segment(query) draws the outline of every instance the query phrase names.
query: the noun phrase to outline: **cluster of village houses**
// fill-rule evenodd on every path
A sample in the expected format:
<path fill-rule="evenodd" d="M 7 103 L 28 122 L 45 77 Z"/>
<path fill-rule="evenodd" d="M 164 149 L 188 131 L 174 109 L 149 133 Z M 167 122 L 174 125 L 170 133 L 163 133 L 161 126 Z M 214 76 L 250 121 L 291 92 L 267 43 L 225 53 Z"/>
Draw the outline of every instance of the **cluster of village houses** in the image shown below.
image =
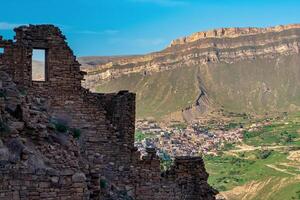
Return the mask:
<path fill-rule="evenodd" d="M 143 153 L 148 148 L 156 148 L 158 153 L 167 153 L 170 157 L 181 156 L 197 156 L 206 154 L 217 155 L 218 151 L 225 149 L 227 145 L 240 143 L 243 139 L 244 131 L 252 132 L 258 130 L 264 126 L 270 125 L 272 121 L 266 120 L 258 123 L 254 123 L 247 127 L 239 126 L 228 128 L 224 128 L 224 123 L 219 123 L 216 127 L 209 129 L 198 123 L 192 123 L 192 124 L 183 126 L 182 124 L 170 126 L 161 126 L 157 123 L 153 121 L 139 120 L 136 124 L 136 129 L 146 135 L 144 139 L 135 142 L 135 146 Z"/>
<path fill-rule="evenodd" d="M 142 151 L 146 148 L 157 148 L 158 150 L 162 150 L 169 154 L 171 157 L 180 156 L 198 156 L 204 154 L 216 154 L 219 149 L 224 147 L 227 144 L 237 143 L 242 141 L 243 137 L 243 133 L 244 129 L 240 127 L 228 130 L 222 130 L 222 128 L 214 130 L 207 130 L 197 123 L 194 123 L 185 127 L 181 126 L 160 127 L 157 123 L 143 120 L 137 122 L 137 130 L 148 135 L 142 141 L 136 141 L 135 145 Z"/>

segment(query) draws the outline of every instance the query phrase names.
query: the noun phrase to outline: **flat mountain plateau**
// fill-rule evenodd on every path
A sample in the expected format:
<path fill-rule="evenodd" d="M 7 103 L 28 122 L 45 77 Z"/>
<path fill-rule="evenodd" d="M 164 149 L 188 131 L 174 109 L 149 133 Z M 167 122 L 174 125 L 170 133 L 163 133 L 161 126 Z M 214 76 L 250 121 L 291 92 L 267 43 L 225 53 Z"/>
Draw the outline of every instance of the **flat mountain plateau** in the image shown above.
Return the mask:
<path fill-rule="evenodd" d="M 229 111 L 243 113 L 262 114 L 276 112 L 288 112 L 300 109 L 300 58 L 299 54 L 300 44 L 300 24 L 280 26 L 268 28 L 225 28 L 196 33 L 190 36 L 175 40 L 163 51 L 143 55 L 109 57 L 85 57 L 79 59 L 82 64 L 82 69 L 88 73 L 85 79 L 84 86 L 95 91 L 104 92 L 112 92 L 120 90 L 129 90 L 137 93 L 137 118 L 147 118 L 191 121 L 212 110 L 223 109 Z"/>

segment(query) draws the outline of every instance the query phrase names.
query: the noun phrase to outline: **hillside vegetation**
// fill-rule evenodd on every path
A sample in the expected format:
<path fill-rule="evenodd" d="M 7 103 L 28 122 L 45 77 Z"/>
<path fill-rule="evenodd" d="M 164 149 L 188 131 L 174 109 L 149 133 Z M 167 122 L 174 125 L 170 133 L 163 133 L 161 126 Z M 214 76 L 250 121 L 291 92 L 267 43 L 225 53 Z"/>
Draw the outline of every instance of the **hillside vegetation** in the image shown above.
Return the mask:
<path fill-rule="evenodd" d="M 179 111 L 186 107 L 193 104 L 199 94 L 199 88 L 197 78 L 199 67 L 192 67 L 178 68 L 170 71 L 166 71 L 145 76 L 139 73 L 123 76 L 119 78 L 97 86 L 96 89 L 99 92 L 113 92 L 121 90 L 129 90 L 135 92 L 137 96 L 136 95 L 137 106 L 136 104 L 138 118 L 153 117 L 157 119 L 174 112 Z"/>
<path fill-rule="evenodd" d="M 279 200 L 300 200 L 300 113 L 295 113 L 284 119 L 272 121 L 272 125 L 267 125 L 255 130 L 249 132 L 245 132 L 243 143 L 235 145 L 228 150 L 221 150 L 217 156 L 205 156 L 206 168 L 210 174 L 209 183 L 219 190 L 223 196 L 230 200 L 237 200 L 241 199 L 254 200 L 262 200 L 266 199 Z"/>
<path fill-rule="evenodd" d="M 290 56 L 282 56 L 275 59 L 259 59 L 248 61 L 242 61 L 232 64 L 218 63 L 203 65 L 198 65 L 184 66 L 170 70 L 145 75 L 140 73 L 135 73 L 122 76 L 119 78 L 96 85 L 97 92 L 114 92 L 120 90 L 129 90 L 137 93 L 137 118 L 152 117 L 159 119 L 165 117 L 172 113 L 181 112 L 181 110 L 194 105 L 200 93 L 200 88 L 205 88 L 208 97 L 212 102 L 211 109 L 222 107 L 228 111 L 265 114 L 266 112 L 287 111 L 294 111 L 299 109 L 300 103 L 300 58 L 297 54 Z"/>

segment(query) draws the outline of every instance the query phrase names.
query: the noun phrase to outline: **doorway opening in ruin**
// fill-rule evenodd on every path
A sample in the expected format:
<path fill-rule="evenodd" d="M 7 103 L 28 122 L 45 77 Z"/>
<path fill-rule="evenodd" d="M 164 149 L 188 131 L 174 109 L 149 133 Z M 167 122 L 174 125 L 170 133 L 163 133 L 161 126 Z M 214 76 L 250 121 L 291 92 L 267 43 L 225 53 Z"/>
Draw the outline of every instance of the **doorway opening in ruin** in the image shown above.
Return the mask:
<path fill-rule="evenodd" d="M 46 68 L 46 57 L 47 53 L 45 49 L 33 49 L 32 56 L 32 81 L 46 81 L 47 77 L 46 76 L 47 73 Z"/>
<path fill-rule="evenodd" d="M 0 47 L 0 54 L 4 54 L 4 48 Z"/>

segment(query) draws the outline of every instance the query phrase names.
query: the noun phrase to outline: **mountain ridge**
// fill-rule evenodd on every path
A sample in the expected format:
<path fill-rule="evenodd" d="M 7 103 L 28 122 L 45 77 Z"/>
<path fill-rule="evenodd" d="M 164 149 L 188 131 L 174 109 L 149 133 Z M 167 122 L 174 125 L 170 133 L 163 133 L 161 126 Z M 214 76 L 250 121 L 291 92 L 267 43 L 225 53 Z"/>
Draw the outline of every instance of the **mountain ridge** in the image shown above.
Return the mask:
<path fill-rule="evenodd" d="M 202 92 L 201 88 L 206 88 L 206 92 L 203 107 L 194 110 L 205 110 L 209 107 L 223 106 L 227 109 L 237 112 L 258 112 L 262 113 L 277 110 L 283 111 L 292 110 L 300 106 L 300 102 L 296 99 L 300 93 L 298 85 L 300 85 L 299 57 L 300 43 L 300 24 L 280 26 L 266 28 L 234 28 L 220 29 L 192 34 L 192 39 L 178 40 L 164 50 L 140 56 L 110 57 L 105 63 L 102 58 L 100 65 L 95 62 L 91 65 L 83 64 L 82 69 L 88 73 L 82 85 L 95 91 L 110 92 L 120 89 L 127 89 L 138 93 L 138 115 L 145 117 L 150 116 L 156 111 L 165 110 L 159 116 L 181 111 L 183 117 L 185 109 L 197 106 L 197 99 Z M 173 107 L 167 108 L 171 105 L 167 102 L 175 102 Z M 155 86 L 157 83 L 164 86 L 160 87 Z M 212 106 L 207 102 L 214 102 Z M 177 83 L 178 79 L 182 82 Z M 163 87 L 165 92 L 161 91 Z M 196 111 L 191 113 L 200 113 Z M 159 99 L 163 99 L 162 103 Z"/>
<path fill-rule="evenodd" d="M 184 37 L 173 40 L 169 46 L 173 46 L 179 44 L 187 43 L 196 41 L 201 39 L 208 38 L 227 38 L 225 37 L 232 38 L 248 35 L 253 35 L 261 33 L 274 32 L 280 32 L 286 30 L 297 28 L 300 28 L 300 24 L 291 24 L 287 25 L 279 25 L 271 27 L 262 28 L 258 27 L 240 27 L 226 28 L 222 28 L 214 29 L 206 31 L 202 31 L 194 33 L 189 36 Z"/>
<path fill-rule="evenodd" d="M 205 32 L 198 32 L 198 41 L 193 35 L 185 38 L 189 41 L 185 43 L 174 40 L 169 47 L 161 51 L 139 56 L 128 56 L 106 57 L 96 57 L 96 62 L 92 63 L 82 62 L 83 66 L 82 69 L 88 73 L 87 80 L 85 83 L 87 87 L 91 87 L 90 83 L 94 79 L 98 81 L 115 78 L 125 74 L 140 72 L 148 73 L 161 71 L 170 69 L 170 65 L 174 66 L 178 63 L 183 64 L 186 60 L 190 61 L 197 60 L 196 64 L 205 64 L 209 62 L 225 62 L 230 63 L 245 59 L 252 59 L 256 56 L 261 56 L 272 57 L 272 54 L 278 54 L 282 55 L 299 53 L 300 29 L 300 24 L 293 24 L 295 25 L 279 26 L 268 28 L 237 28 L 217 29 Z M 219 36 L 222 32 L 226 37 L 212 37 L 212 32 Z M 174 59 L 174 52 L 180 55 Z M 235 36 L 227 37 L 231 32 Z M 267 41 L 266 38 L 272 38 Z M 85 60 L 82 57 L 80 61 Z M 193 39 L 188 40 L 191 36 Z M 256 47 L 255 51 L 252 47 Z M 204 37 L 203 34 L 208 36 Z"/>

